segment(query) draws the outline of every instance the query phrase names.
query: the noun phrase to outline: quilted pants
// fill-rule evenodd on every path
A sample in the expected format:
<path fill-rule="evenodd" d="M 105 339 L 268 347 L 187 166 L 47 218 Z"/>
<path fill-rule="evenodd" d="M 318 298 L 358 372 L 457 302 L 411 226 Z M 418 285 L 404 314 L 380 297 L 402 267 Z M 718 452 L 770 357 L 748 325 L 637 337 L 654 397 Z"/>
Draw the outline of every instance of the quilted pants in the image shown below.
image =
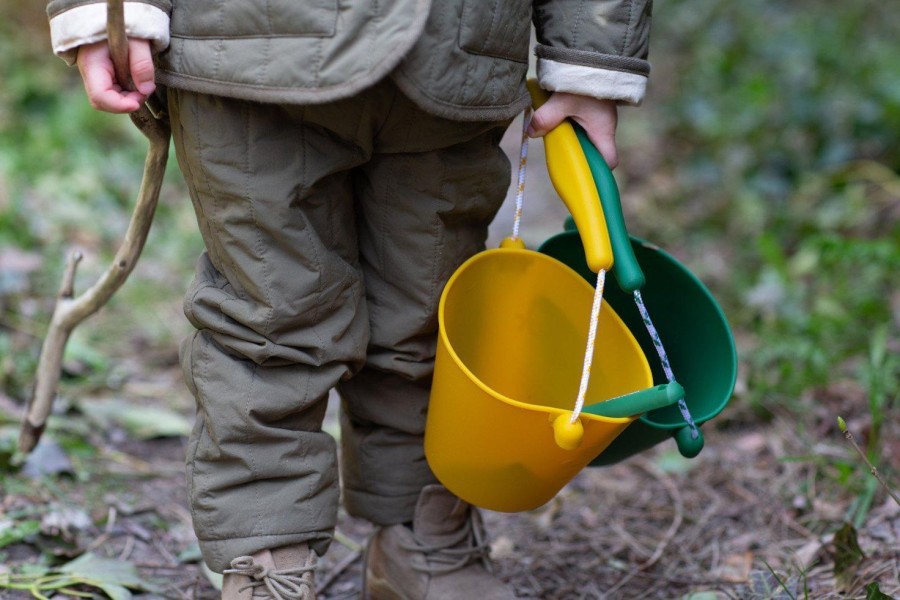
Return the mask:
<path fill-rule="evenodd" d="M 187 454 L 188 487 L 194 524 L 207 565 L 220 573 L 234 557 L 305 541 L 321 555 L 327 547 L 335 525 L 340 491 L 336 442 L 321 429 L 329 391 L 336 386 L 341 396 L 341 473 L 343 501 L 348 512 L 383 526 L 410 521 L 421 488 L 436 481 L 425 461 L 422 444 L 437 330 L 436 310 L 444 282 L 463 261 L 484 247 L 488 225 L 502 202 L 510 180 L 510 166 L 498 143 L 507 124 L 452 121 L 425 114 L 387 79 L 354 98 L 323 105 L 272 105 L 170 89 L 168 101 L 179 164 L 189 187 L 205 247 L 184 304 L 186 316 L 197 330 L 183 342 L 181 355 L 186 381 L 197 402 L 197 418 Z"/>

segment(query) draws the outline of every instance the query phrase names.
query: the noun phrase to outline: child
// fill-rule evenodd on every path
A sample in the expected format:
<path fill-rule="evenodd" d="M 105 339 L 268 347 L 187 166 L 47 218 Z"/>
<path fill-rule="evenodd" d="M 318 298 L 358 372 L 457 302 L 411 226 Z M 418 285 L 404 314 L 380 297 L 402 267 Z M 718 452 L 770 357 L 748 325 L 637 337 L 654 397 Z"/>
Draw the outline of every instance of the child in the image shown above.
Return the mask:
<path fill-rule="evenodd" d="M 48 9 L 55 52 L 80 69 L 92 106 L 110 112 L 131 112 L 163 83 L 180 167 L 186 179 L 206 247 L 185 300 L 185 313 L 197 331 L 182 344 L 182 368 L 199 410 L 187 457 L 188 486 L 195 529 L 208 566 L 225 574 L 223 598 L 315 598 L 313 570 L 333 535 L 339 492 L 335 441 L 321 429 L 328 391 L 336 386 L 342 399 L 341 494 L 346 510 L 379 526 L 367 548 L 364 593 L 368 598 L 503 599 L 515 596 L 485 568 L 487 549 L 478 512 L 438 484 L 425 461 L 422 442 L 437 331 L 436 309 L 443 285 L 459 264 L 484 247 L 487 229 L 507 190 L 511 166 L 498 146 L 505 127 L 529 102 L 525 87 L 532 18 L 537 29 L 538 81 L 554 95 L 533 117 L 530 134 L 539 137 L 569 116 L 580 123 L 613 167 L 616 162 L 616 102 L 640 103 L 646 83 L 651 0 L 446 0 L 429 5 L 428 0 L 133 0 L 125 3 L 134 92 L 124 92 L 116 82 L 105 41 L 105 4 L 82 0 L 52 0 Z"/>

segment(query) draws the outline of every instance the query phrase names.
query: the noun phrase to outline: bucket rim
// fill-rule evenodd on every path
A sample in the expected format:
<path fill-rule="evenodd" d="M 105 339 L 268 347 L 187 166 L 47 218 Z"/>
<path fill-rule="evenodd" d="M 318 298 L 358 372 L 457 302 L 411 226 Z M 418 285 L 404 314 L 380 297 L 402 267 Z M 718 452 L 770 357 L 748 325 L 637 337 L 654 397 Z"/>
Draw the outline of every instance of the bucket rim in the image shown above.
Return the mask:
<path fill-rule="evenodd" d="M 725 409 L 734 393 L 740 367 L 734 335 L 727 316 L 715 297 L 703 281 L 682 262 L 668 251 L 656 244 L 634 235 L 629 234 L 630 242 L 656 254 L 673 268 L 679 271 L 688 277 L 710 306 L 714 309 L 715 319 L 727 334 L 728 357 L 732 366 L 727 388 L 728 393 L 724 400 L 720 402 L 715 410 L 704 414 L 701 418 L 695 420 L 698 426 L 708 422 L 717 416 Z M 563 243 L 573 243 L 581 245 L 581 239 L 577 230 L 573 228 L 566 228 L 545 240 L 538 249 L 539 251 L 549 245 Z M 655 429 L 668 430 L 676 430 L 685 426 L 685 422 L 659 421 L 652 418 L 653 410 L 640 416 L 639 420 Z"/>
<path fill-rule="evenodd" d="M 696 420 L 697 425 L 701 425 L 714 418 L 722 412 L 728 404 L 734 392 L 737 380 L 739 365 L 736 344 L 731 326 L 724 311 L 715 297 L 701 279 L 676 257 L 656 244 L 634 236 L 630 236 L 632 240 L 649 251 L 657 253 L 670 264 L 687 275 L 714 311 L 715 319 L 727 335 L 728 355 L 732 366 L 728 386 L 728 393 L 715 410 L 706 413 Z M 685 423 L 673 423 L 654 420 L 651 411 L 640 416 L 641 421 L 660 429 L 675 430 L 685 426 Z"/>
<path fill-rule="evenodd" d="M 439 334 L 440 342 L 450 356 L 455 366 L 461 370 L 478 388 L 491 397 L 513 407 L 544 413 L 552 418 L 562 414 L 572 414 L 570 410 L 533 404 L 513 399 L 491 388 L 472 372 L 459 356 L 450 341 L 445 326 L 445 309 L 446 299 L 456 281 L 471 265 L 501 254 L 517 254 L 553 265 L 553 267 L 564 271 L 581 285 L 593 292 L 593 287 L 566 264 L 548 255 L 525 248 L 502 247 L 486 249 L 470 257 L 457 268 L 448 280 L 441 294 L 438 310 Z M 609 417 L 583 412 L 578 416 L 591 421 L 612 424 L 631 424 L 639 417 Z M 620 324 L 623 328 L 627 329 L 610 305 L 604 306 Z"/>

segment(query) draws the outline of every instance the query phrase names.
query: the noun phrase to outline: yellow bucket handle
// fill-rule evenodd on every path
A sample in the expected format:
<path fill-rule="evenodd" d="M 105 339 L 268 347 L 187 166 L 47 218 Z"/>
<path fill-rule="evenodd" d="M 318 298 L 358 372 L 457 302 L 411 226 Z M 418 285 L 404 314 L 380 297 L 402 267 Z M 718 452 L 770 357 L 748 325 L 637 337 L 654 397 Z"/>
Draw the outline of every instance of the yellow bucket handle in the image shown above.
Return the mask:
<path fill-rule="evenodd" d="M 545 151 L 548 172 L 554 187 L 570 212 L 581 236 L 588 267 L 595 273 L 612 268 L 614 260 L 611 243 L 599 195 L 591 171 L 572 124 L 566 120 L 544 136 Z M 529 79 L 527 85 L 535 109 L 541 107 L 550 97 L 534 79 Z"/>
<path fill-rule="evenodd" d="M 583 435 L 583 426 L 579 419 L 584 403 L 589 382 L 606 271 L 613 266 L 613 254 L 600 199 L 588 164 L 571 123 L 565 121 L 544 136 L 545 152 L 548 170 L 552 183 L 569 210 L 582 236 L 588 266 L 598 275 L 591 312 L 590 323 L 581 379 L 574 409 L 571 413 L 561 413 L 553 421 L 554 436 L 556 443 L 563 449 L 574 450 L 580 445 Z M 530 111 L 526 111 L 523 120 L 523 132 L 516 205 L 516 214 L 513 238 L 504 242 L 508 247 L 518 241 L 518 229 L 524 192 L 524 178 L 528 139 L 525 133 Z M 538 108 L 549 99 L 549 95 L 541 89 L 535 80 L 531 79 L 527 83 L 534 107 Z"/>

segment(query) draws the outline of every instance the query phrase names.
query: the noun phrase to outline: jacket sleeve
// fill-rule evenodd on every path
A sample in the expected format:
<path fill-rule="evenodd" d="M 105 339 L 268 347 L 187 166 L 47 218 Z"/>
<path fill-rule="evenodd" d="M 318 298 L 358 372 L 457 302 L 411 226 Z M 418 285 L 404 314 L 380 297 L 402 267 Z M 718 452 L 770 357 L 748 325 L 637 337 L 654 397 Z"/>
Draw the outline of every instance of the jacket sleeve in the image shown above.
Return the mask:
<path fill-rule="evenodd" d="M 639 105 L 644 96 L 650 68 L 648 56 L 652 0 L 534 0 L 534 18 L 538 43 L 536 47 L 538 79 L 542 87 L 548 90 L 574 93 Z"/>
<path fill-rule="evenodd" d="M 96 42 L 106 39 L 106 1 L 62 0 L 53 0 L 48 5 L 47 10 L 50 21 L 51 40 L 53 51 L 70 65 L 74 64 L 79 46 Z M 160 52 L 169 46 L 169 17 L 171 13 L 171 0 L 128 0 L 124 4 L 126 31 L 129 37 L 143 38 L 152 41 L 153 52 Z"/>

